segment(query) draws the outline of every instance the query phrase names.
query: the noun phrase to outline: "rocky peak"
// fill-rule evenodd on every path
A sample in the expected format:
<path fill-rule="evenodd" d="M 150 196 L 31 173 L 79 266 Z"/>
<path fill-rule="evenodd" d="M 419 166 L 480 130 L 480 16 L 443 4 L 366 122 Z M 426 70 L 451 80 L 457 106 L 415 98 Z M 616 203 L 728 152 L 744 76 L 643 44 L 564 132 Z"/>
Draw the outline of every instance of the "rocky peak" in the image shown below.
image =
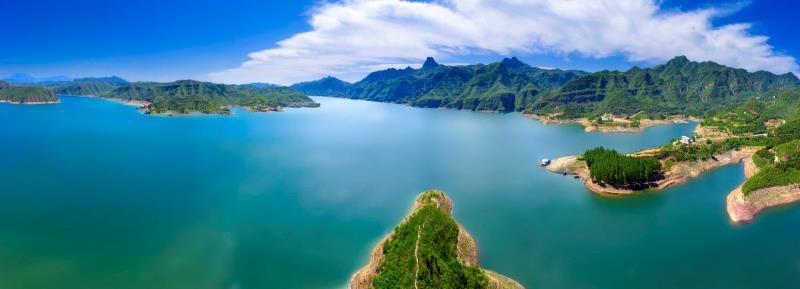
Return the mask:
<path fill-rule="evenodd" d="M 422 67 L 422 69 L 430 69 L 437 68 L 439 65 L 434 59 L 433 57 L 427 57 L 427 58 Z"/>
<path fill-rule="evenodd" d="M 506 66 L 510 68 L 516 68 L 525 66 L 526 64 L 522 62 L 517 58 L 515 57 L 511 57 L 513 58 L 504 58 L 501 63 Z"/>

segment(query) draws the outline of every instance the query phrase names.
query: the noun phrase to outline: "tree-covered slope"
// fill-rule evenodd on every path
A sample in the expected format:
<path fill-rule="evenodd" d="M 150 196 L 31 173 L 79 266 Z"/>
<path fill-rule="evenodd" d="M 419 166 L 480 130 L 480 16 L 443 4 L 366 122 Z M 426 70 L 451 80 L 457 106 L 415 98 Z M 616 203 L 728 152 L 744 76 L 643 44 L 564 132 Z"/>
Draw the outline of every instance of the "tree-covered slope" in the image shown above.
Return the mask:
<path fill-rule="evenodd" d="M 362 80 L 339 90 L 333 91 L 327 95 L 384 102 L 401 103 L 421 107 L 441 107 L 470 110 L 509 112 L 522 110 L 536 99 L 540 93 L 557 88 L 568 81 L 585 74 L 579 71 L 551 70 L 532 67 L 513 58 L 486 65 L 482 64 L 458 66 L 447 66 L 436 63 L 432 58 L 428 58 L 422 68 L 389 69 L 371 73 Z"/>
<path fill-rule="evenodd" d="M 477 249 L 474 239 L 451 217 L 452 201 L 442 192 L 435 189 L 420 194 L 410 215 L 386 238 L 376 247 L 369 264 L 353 276 L 350 285 L 350 289 L 408 288 L 431 289 L 474 289 L 478 288 L 497 289 L 523 289 L 521 285 L 506 277 L 480 268 L 477 263 Z"/>
<path fill-rule="evenodd" d="M 51 103 L 58 102 L 58 99 L 52 91 L 44 87 L 38 86 L 15 86 L 4 81 L 0 81 L 0 101 L 14 103 Z"/>
<path fill-rule="evenodd" d="M 103 97 L 142 101 L 149 102 L 148 111 L 154 113 L 174 112 L 179 113 L 201 112 L 206 113 L 229 113 L 227 106 L 243 106 L 252 110 L 265 111 L 275 110 L 284 107 L 315 107 L 319 105 L 299 91 L 286 87 L 258 87 L 218 84 L 189 80 L 184 80 L 167 83 L 143 82 L 130 83 L 119 87 L 102 95 Z"/>
<path fill-rule="evenodd" d="M 352 85 L 352 84 L 330 76 L 315 81 L 303 82 L 292 85 L 291 87 L 301 91 L 308 95 L 317 96 L 329 96 L 344 97 L 347 95 L 347 91 Z"/>
<path fill-rule="evenodd" d="M 725 109 L 704 120 L 703 125 L 711 127 L 717 127 L 728 133 L 735 135 L 751 134 L 751 135 L 768 133 L 769 126 L 776 126 L 786 121 L 791 121 L 800 118 L 800 88 L 793 88 L 774 93 L 763 94 L 740 105 L 736 105 Z"/>
<path fill-rule="evenodd" d="M 124 84 L 116 82 L 88 81 L 73 81 L 71 82 L 60 82 L 48 85 L 59 95 L 84 96 L 101 96 L 119 87 Z"/>
<path fill-rule="evenodd" d="M 800 83 L 797 77 L 792 74 L 777 75 L 762 71 L 751 73 L 745 70 L 727 67 L 713 62 L 694 62 L 681 55 L 665 64 L 645 69 L 635 67 L 625 72 L 613 71 L 603 71 L 591 74 L 569 81 L 557 90 L 542 96 L 527 111 L 534 113 L 561 113 L 565 117 L 591 116 L 603 113 L 632 114 L 642 111 L 667 114 L 678 114 L 701 115 L 724 106 L 742 102 L 763 93 L 797 87 Z"/>

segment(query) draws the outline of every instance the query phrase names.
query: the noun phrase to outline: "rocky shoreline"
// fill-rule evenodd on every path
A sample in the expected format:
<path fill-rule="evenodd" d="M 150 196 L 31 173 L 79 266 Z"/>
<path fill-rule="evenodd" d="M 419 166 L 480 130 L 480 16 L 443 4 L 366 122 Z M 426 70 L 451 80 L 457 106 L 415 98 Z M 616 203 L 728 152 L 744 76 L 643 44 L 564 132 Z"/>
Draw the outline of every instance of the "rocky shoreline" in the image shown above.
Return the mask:
<path fill-rule="evenodd" d="M 620 118 L 614 118 L 613 124 L 601 124 L 595 123 L 586 118 L 562 119 L 553 118 L 552 116 L 543 116 L 532 114 L 523 114 L 527 117 L 548 125 L 553 124 L 568 124 L 575 123 L 583 126 L 585 132 L 621 133 L 636 133 L 641 132 L 647 128 L 652 126 L 695 122 L 700 122 L 701 120 L 693 117 L 679 116 L 671 116 L 666 119 L 661 120 L 641 119 L 639 125 L 634 127 L 631 120 Z"/>
<path fill-rule="evenodd" d="M 22 105 L 36 105 L 55 104 L 59 104 L 60 102 L 60 100 L 55 101 L 35 102 L 16 102 L 8 100 L 0 100 L 0 103 L 4 103 Z"/>
<path fill-rule="evenodd" d="M 753 191 L 745 196 L 742 190 L 743 184 L 742 184 L 728 194 L 726 200 L 727 212 L 730 219 L 733 223 L 743 223 L 752 221 L 760 212 L 766 209 L 790 204 L 800 202 L 800 184 L 794 184 L 794 185 L 765 188 Z M 748 179 L 758 172 L 758 168 L 749 157 L 745 162 L 744 171 L 745 169 L 745 177 Z"/>

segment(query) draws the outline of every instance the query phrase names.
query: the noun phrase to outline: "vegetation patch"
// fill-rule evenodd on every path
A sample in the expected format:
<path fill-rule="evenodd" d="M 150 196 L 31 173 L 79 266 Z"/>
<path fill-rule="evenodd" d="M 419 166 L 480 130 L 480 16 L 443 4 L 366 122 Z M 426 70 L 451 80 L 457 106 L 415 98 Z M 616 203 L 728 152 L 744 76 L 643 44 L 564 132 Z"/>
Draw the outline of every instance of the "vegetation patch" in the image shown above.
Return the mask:
<path fill-rule="evenodd" d="M 633 157 L 618 153 L 617 151 L 600 147 L 586 151 L 583 155 L 583 159 L 585 160 L 590 171 L 590 177 L 592 181 L 598 184 L 606 184 L 618 188 L 641 189 L 647 188 L 662 175 L 661 170 L 661 164 L 655 157 Z"/>
<path fill-rule="evenodd" d="M 430 199 L 439 197 L 441 193 L 434 191 L 425 193 L 420 199 L 422 205 L 402 224 L 395 228 L 391 238 L 383 246 L 384 256 L 378 268 L 378 274 L 373 281 L 373 288 L 393 289 L 398 288 L 489 288 L 488 278 L 478 266 L 467 266 L 458 261 L 457 244 L 459 228 L 456 222 Z"/>
<path fill-rule="evenodd" d="M 15 103 L 45 103 L 58 101 L 56 95 L 50 90 L 44 87 L 38 86 L 15 86 L 3 81 L 0 81 L 0 101 L 3 101 Z"/>
<path fill-rule="evenodd" d="M 756 153 L 753 159 L 754 163 L 760 168 L 759 172 L 746 181 L 742 188 L 742 192 L 747 196 L 754 191 L 765 188 L 795 184 L 800 182 L 800 141 L 796 135 L 800 130 L 798 130 L 799 125 L 798 121 L 794 121 L 776 130 L 775 135 L 770 138 L 771 142 L 779 142 L 782 140 L 790 140 L 773 147 L 768 147 Z"/>

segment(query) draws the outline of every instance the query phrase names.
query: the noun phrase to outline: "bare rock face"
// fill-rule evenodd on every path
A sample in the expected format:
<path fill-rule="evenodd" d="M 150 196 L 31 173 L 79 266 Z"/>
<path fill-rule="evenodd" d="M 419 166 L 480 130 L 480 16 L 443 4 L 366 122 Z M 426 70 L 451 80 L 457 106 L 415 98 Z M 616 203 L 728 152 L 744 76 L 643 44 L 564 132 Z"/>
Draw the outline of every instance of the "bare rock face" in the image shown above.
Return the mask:
<path fill-rule="evenodd" d="M 375 278 L 379 273 L 379 267 L 384 256 L 384 252 L 383 248 L 386 243 L 394 238 L 394 231 L 381 240 L 375 247 L 370 255 L 370 259 L 367 265 L 355 273 L 351 279 L 350 284 L 350 289 L 370 289 Z M 468 266 L 474 266 L 478 265 L 478 252 L 476 243 L 473 238 L 460 224 L 456 223 L 458 227 L 458 232 L 456 248 L 458 261 L 462 264 Z M 442 192 L 437 190 L 430 190 L 421 194 L 416 200 L 413 208 L 409 214 L 400 224 L 404 224 L 420 210 L 424 206 L 431 203 L 448 215 L 451 215 L 453 206 L 452 200 Z M 522 285 L 515 281 L 509 278 L 488 270 L 481 269 L 487 278 L 488 282 L 488 288 L 493 289 L 525 289 Z M 417 289 L 424 289 L 420 285 Z"/>
<path fill-rule="evenodd" d="M 794 185 L 773 187 L 756 190 L 751 192 L 746 196 L 742 193 L 742 186 L 740 186 L 729 194 L 727 198 L 727 211 L 732 222 L 736 223 L 752 221 L 756 215 L 765 209 L 792 203 L 800 202 L 800 185 L 796 184 Z"/>

